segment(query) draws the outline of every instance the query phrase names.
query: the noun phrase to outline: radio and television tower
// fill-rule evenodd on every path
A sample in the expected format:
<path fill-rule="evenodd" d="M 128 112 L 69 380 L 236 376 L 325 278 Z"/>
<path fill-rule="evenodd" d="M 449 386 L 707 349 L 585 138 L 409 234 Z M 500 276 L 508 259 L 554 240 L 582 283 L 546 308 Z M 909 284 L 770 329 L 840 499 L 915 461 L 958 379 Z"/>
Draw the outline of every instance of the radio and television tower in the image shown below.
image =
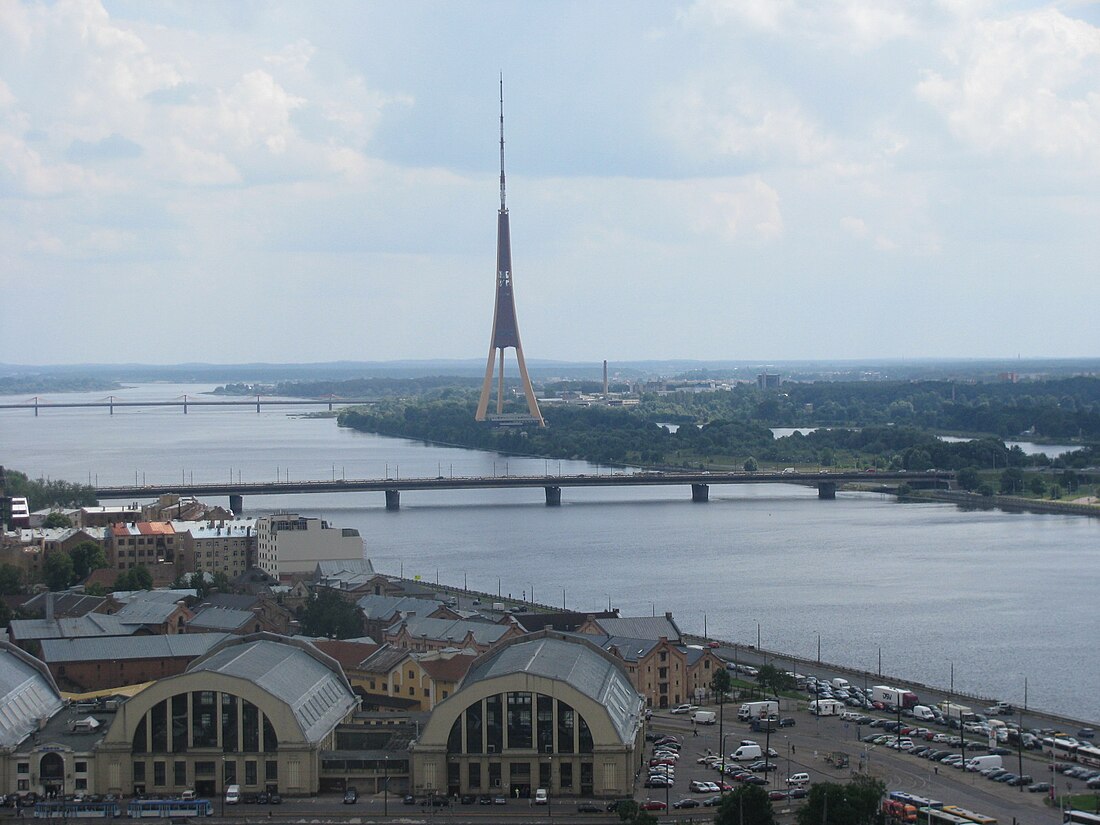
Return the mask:
<path fill-rule="evenodd" d="M 521 344 L 514 298 L 510 248 L 509 218 L 505 197 L 503 88 L 503 82 L 501 77 L 500 88 L 500 208 L 498 214 L 496 296 L 491 340 L 485 374 L 475 419 L 480 422 L 494 417 L 486 415 L 490 398 L 495 362 L 499 351 L 499 372 L 497 378 L 496 417 L 503 418 L 503 398 L 505 351 L 509 347 L 514 348 L 531 421 L 541 426 L 545 426 L 528 374 Z"/>

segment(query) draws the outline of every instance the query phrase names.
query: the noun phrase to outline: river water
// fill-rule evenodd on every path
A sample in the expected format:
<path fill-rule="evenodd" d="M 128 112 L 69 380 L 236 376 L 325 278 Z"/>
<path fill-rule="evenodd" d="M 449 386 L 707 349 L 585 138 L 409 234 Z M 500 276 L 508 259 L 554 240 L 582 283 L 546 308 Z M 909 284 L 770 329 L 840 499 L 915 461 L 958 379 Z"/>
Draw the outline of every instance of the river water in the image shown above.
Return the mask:
<path fill-rule="evenodd" d="M 883 673 L 946 686 L 953 661 L 956 688 L 1022 703 L 1025 677 L 1030 706 L 1100 721 L 1095 652 L 1100 633 L 1100 520 L 1054 515 L 962 510 L 947 504 L 902 504 L 878 494 L 840 493 L 835 501 L 819 501 L 813 488 L 779 485 L 713 486 L 709 504 L 692 504 L 686 487 L 563 490 L 561 508 L 546 508 L 541 489 L 402 493 L 400 512 L 386 512 L 382 493 L 246 498 L 247 515 L 290 509 L 362 531 L 368 556 L 381 571 L 511 595 L 576 609 L 598 609 L 610 600 L 628 616 L 672 611 L 682 629 L 755 645 L 758 629 L 763 647 L 814 659 L 820 634 L 822 660 L 875 671 L 881 647 Z M 170 408 L 95 410 L 0 411 L 0 464 L 34 475 L 105 484 L 186 481 L 305 479 L 505 474 L 608 473 L 592 464 L 519 458 L 370 435 L 339 428 L 332 419 L 303 418 L 284 408 L 260 413 L 242 406 L 227 410 Z M 116 397 L 168 399 L 210 388 L 156 383 L 116 393 Z M 104 393 L 64 395 L 64 400 L 101 399 Z"/>

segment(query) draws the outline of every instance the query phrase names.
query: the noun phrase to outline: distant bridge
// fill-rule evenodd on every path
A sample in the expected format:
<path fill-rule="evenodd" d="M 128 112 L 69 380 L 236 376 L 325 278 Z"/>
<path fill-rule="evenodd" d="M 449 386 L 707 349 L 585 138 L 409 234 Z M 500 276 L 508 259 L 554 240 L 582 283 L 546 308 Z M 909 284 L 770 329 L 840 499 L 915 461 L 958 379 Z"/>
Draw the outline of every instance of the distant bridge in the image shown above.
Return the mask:
<path fill-rule="evenodd" d="M 224 400 L 197 399 L 186 394 L 170 400 L 119 400 L 112 395 L 97 401 L 49 401 L 36 396 L 22 402 L 0 404 L 0 409 L 32 409 L 36 418 L 41 410 L 72 408 L 106 408 L 112 416 L 116 408 L 149 407 L 181 407 L 185 415 L 191 407 L 234 407 L 238 406 L 255 407 L 258 414 L 262 407 L 293 406 L 326 406 L 330 411 L 336 406 L 366 405 L 376 403 L 375 399 L 347 399 L 331 396 L 321 399 L 311 399 L 263 398 L 259 396 L 247 399 L 239 398 Z"/>
<path fill-rule="evenodd" d="M 708 502 L 710 485 L 778 483 L 789 483 L 816 486 L 820 499 L 834 499 L 839 485 L 855 482 L 865 483 L 904 482 L 914 487 L 949 488 L 955 473 L 930 471 L 920 472 L 846 471 L 840 472 L 644 472 L 613 474 L 575 475 L 447 477 L 363 479 L 359 480 L 287 481 L 249 483 L 227 482 L 203 484 L 160 484 L 95 487 L 97 498 L 110 500 L 148 498 L 170 493 L 197 497 L 229 496 L 231 510 L 241 512 L 245 495 L 287 495 L 329 493 L 384 492 L 387 510 L 399 510 L 401 491 L 421 491 L 507 488 L 544 488 L 546 506 L 560 506 L 562 487 L 585 487 L 690 486 L 693 502 Z"/>

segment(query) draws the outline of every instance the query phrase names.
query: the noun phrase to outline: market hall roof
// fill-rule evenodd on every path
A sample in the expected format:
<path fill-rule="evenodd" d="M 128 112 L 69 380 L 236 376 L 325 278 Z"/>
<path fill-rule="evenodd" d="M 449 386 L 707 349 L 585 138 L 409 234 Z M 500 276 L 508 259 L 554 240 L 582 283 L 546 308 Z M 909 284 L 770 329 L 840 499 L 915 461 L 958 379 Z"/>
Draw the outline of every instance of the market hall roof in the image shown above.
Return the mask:
<path fill-rule="evenodd" d="M 39 727 L 40 720 L 50 718 L 64 706 L 53 678 L 44 664 L 8 642 L 0 641 L 0 747 L 15 747 Z"/>
<path fill-rule="evenodd" d="M 515 638 L 484 654 L 475 661 L 456 694 L 481 681 L 518 673 L 527 674 L 562 681 L 605 708 L 619 736 L 624 743 L 632 742 L 644 705 L 644 700 L 632 684 L 624 668 L 610 655 L 580 635 L 569 636 L 552 631 L 541 631 L 535 634 Z"/>
<path fill-rule="evenodd" d="M 203 671 L 214 672 L 246 680 L 290 706 L 305 738 L 312 742 L 321 741 L 357 704 L 357 699 L 338 662 L 307 643 L 267 633 L 258 633 L 243 637 L 232 637 L 203 657 L 192 662 L 186 672 L 190 674 Z"/>

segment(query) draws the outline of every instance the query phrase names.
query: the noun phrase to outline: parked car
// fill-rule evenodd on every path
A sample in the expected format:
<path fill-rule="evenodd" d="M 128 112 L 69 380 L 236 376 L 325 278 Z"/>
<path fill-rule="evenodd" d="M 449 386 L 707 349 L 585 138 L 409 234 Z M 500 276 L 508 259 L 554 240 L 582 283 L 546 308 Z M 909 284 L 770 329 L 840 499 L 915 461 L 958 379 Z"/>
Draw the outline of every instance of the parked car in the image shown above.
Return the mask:
<path fill-rule="evenodd" d="M 268 798 L 269 804 L 274 805 L 282 805 L 282 798 L 280 794 L 275 792 L 270 793 Z"/>
<path fill-rule="evenodd" d="M 681 704 L 671 709 L 669 713 L 676 714 L 686 714 L 699 709 L 698 706 L 687 704 Z"/>
<path fill-rule="evenodd" d="M 792 717 L 783 717 L 779 719 L 779 727 L 792 727 L 796 725 L 796 720 Z"/>
<path fill-rule="evenodd" d="M 502 794 L 497 794 L 493 796 L 492 801 L 493 805 L 507 805 L 508 801 L 508 797 Z"/>
<path fill-rule="evenodd" d="M 647 811 L 662 811 L 667 810 L 667 806 L 664 801 L 647 799 L 641 806 L 641 809 Z"/>
<path fill-rule="evenodd" d="M 1038 783 L 1033 783 L 1027 786 L 1027 790 L 1032 793 L 1049 793 L 1051 789 L 1051 784 L 1047 782 L 1036 782 Z"/>
<path fill-rule="evenodd" d="M 350 786 L 346 788 L 343 798 L 343 804 L 355 804 L 358 799 L 358 795 L 357 788 L 353 786 Z"/>
<path fill-rule="evenodd" d="M 681 799 L 673 803 L 673 808 L 681 809 L 701 807 L 701 803 L 697 799 L 688 797 Z"/>
<path fill-rule="evenodd" d="M 703 802 L 703 807 L 715 807 L 720 805 L 723 799 L 722 795 L 717 795 L 710 797 Z"/>
<path fill-rule="evenodd" d="M 601 809 L 595 804 L 591 802 L 580 802 L 577 806 L 577 813 L 600 813 Z"/>

